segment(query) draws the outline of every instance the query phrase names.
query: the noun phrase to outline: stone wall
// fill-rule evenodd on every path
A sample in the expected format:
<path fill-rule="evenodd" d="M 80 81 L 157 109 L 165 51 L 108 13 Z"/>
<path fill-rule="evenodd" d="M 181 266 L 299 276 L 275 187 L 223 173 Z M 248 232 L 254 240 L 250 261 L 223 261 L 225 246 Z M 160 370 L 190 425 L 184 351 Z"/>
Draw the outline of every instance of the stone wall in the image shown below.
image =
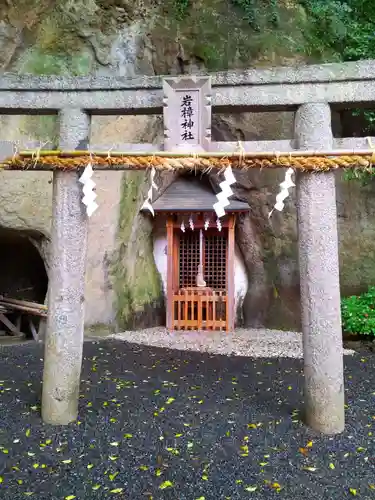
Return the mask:
<path fill-rule="evenodd" d="M 22 74 L 129 76 L 206 72 L 207 68 L 216 70 L 280 65 L 295 66 L 309 61 L 308 50 L 295 53 L 294 46 L 306 48 L 304 36 L 308 22 L 303 10 L 292 1 L 279 2 L 281 25 L 271 30 L 265 19 L 261 33 L 255 33 L 230 4 L 214 0 L 195 0 L 187 18 L 181 23 L 173 1 L 153 1 L 74 2 L 65 8 L 63 0 L 54 6 L 49 0 L 28 0 L 18 5 L 9 2 L 0 13 L 0 69 Z M 152 226 L 137 214 L 148 186 L 147 176 L 130 177 L 117 173 L 97 173 L 97 189 L 101 208 L 90 222 L 86 295 L 87 300 L 86 319 L 88 325 L 119 324 L 121 328 L 163 322 L 163 299 L 161 283 L 152 254 L 151 236 Z M 238 226 L 237 235 L 251 293 L 245 298 L 244 317 L 247 324 L 264 324 L 286 328 L 299 328 L 299 280 L 297 264 L 296 221 L 293 195 L 283 214 L 267 219 L 283 173 L 262 171 L 239 177 L 237 195 L 249 202 L 252 214 Z M 362 290 L 375 281 L 374 251 L 373 187 L 361 188 L 338 179 L 338 205 L 342 293 L 346 294 Z M 51 175 L 42 173 L 2 172 L 0 176 L 0 226 L 41 231 L 48 241 L 51 219 Z M 292 139 L 294 113 L 270 113 L 213 116 L 213 140 L 239 140 Z M 142 117 L 138 116 L 108 117 L 94 117 L 91 140 L 93 144 L 106 144 L 110 147 L 123 142 L 147 142 L 162 143 L 163 136 L 160 117 Z M 12 117 L 0 117 L 1 139 L 20 140 L 21 145 L 31 140 L 53 141 L 57 138 L 55 117 Z M 339 114 L 334 113 L 335 136 L 345 135 Z M 151 279 L 146 283 L 139 279 L 145 267 Z M 366 135 L 354 128 L 352 119 L 349 135 Z M 215 30 L 211 30 L 213 18 L 217 21 Z"/>
<path fill-rule="evenodd" d="M 86 298 L 86 325 L 108 325 L 112 328 L 119 324 L 120 328 L 158 324 L 164 322 L 164 299 L 161 291 L 162 281 L 158 275 L 152 253 L 152 226 L 137 213 L 149 185 L 146 174 L 138 174 L 137 182 L 133 174 L 109 173 L 97 172 L 96 177 L 100 208 L 90 222 Z M 236 195 L 248 202 L 251 208 L 251 217 L 240 224 L 241 233 L 237 235 L 250 289 L 258 299 L 255 303 L 244 298 L 244 319 L 246 324 L 263 324 L 280 328 L 300 328 L 299 299 L 299 280 L 297 256 L 296 212 L 293 192 L 283 213 L 275 212 L 269 220 L 268 215 L 283 177 L 282 171 L 264 171 L 237 175 Z M 344 181 L 341 174 L 337 174 L 337 199 L 339 226 L 341 287 L 344 295 L 362 291 L 375 282 L 375 226 L 372 215 L 375 209 L 373 186 L 362 187 L 355 183 Z M 1 172 L 0 195 L 2 202 L 0 225 L 7 228 L 36 230 L 42 233 L 48 242 L 51 219 L 51 177 L 49 173 L 18 172 Z M 265 113 L 261 114 L 224 115 L 214 116 L 213 140 L 227 140 L 292 139 L 293 113 Z M 162 139 L 162 128 L 158 117 L 97 117 L 93 119 L 92 142 L 110 147 L 119 142 L 142 142 L 148 139 L 158 144 Z M 151 278 L 145 285 L 139 278 L 142 274 L 145 265 Z M 6 128 L 7 137 L 14 138 L 15 128 Z M 164 188 L 171 182 L 170 178 L 162 181 Z"/>

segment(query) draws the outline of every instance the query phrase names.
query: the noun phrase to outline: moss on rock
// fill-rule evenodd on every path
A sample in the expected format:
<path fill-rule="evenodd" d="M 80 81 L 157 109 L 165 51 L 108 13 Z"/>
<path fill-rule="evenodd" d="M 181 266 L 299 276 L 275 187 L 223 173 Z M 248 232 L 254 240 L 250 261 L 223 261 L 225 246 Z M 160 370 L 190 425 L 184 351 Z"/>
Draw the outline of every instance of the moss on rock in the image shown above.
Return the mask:
<path fill-rule="evenodd" d="M 144 194 L 145 178 L 144 172 L 125 172 L 123 177 L 119 219 L 118 242 L 118 251 L 115 257 L 112 271 L 117 299 L 117 321 L 120 329 L 151 326 L 163 321 L 163 296 L 161 279 L 156 267 L 153 256 L 152 227 L 152 222 L 143 215 L 139 214 L 139 206 Z"/>
<path fill-rule="evenodd" d="M 308 21 L 304 9 L 296 2 L 254 2 L 251 19 L 249 13 L 242 6 L 247 2 L 214 0 L 191 0 L 187 6 L 185 0 L 166 0 L 162 5 L 152 27 L 151 36 L 157 52 L 156 62 L 158 72 L 167 73 L 171 67 L 171 57 L 178 58 L 182 66 L 192 62 L 212 71 L 243 68 L 247 68 L 253 63 L 270 65 L 302 60 L 308 57 L 310 52 L 305 36 L 308 30 Z M 183 16 L 181 17 L 181 4 L 183 8 Z"/>

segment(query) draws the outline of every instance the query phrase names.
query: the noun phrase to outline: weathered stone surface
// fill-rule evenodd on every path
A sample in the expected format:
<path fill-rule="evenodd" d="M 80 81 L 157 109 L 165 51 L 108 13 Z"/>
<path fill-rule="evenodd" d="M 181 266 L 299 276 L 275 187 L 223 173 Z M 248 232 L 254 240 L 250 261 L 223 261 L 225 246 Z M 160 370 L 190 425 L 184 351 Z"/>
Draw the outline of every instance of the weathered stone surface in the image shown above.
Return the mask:
<path fill-rule="evenodd" d="M 179 25 L 167 15 L 159 19 L 164 24 L 161 31 L 154 22 L 154 11 L 149 9 L 152 19 L 151 27 L 145 19 L 145 12 L 134 14 L 134 9 L 142 4 L 110 2 L 99 15 L 91 1 L 85 8 L 85 16 L 77 22 L 66 53 L 61 53 L 60 26 L 55 14 L 46 18 L 47 1 L 38 2 L 40 9 L 35 9 L 35 2 L 13 3 L 1 12 L 0 41 L 3 69 L 18 73 L 29 72 L 56 76 L 35 80 L 46 90 L 57 84 L 61 88 L 86 90 L 103 88 L 112 90 L 139 87 L 146 89 L 140 101 L 150 94 L 155 103 L 160 103 L 161 76 L 146 78 L 142 75 L 193 73 L 207 73 L 203 54 L 192 48 L 187 35 L 174 36 Z M 274 202 L 283 173 L 263 171 L 240 177 L 236 193 L 251 204 L 251 216 L 241 237 L 249 278 L 258 284 L 251 289 L 262 290 L 263 320 L 268 325 L 289 328 L 300 328 L 299 299 L 299 277 L 297 259 L 295 196 L 293 191 L 283 214 L 276 213 L 268 220 L 268 213 Z M 373 93 L 374 65 L 367 61 L 343 65 L 337 64 L 304 66 L 304 59 L 292 54 L 284 56 L 285 65 L 299 65 L 293 69 L 284 67 L 269 68 L 265 66 L 281 63 L 278 47 L 268 43 L 267 53 L 246 53 L 248 59 L 240 61 L 234 58 L 226 37 L 220 49 L 216 35 L 214 40 L 198 40 L 206 52 L 214 43 L 220 63 L 225 64 L 225 57 L 233 57 L 227 67 L 248 68 L 255 65 L 264 67 L 215 74 L 213 85 L 217 90 L 233 83 L 247 83 L 251 92 L 245 95 L 252 100 L 252 93 L 261 90 L 260 98 L 267 98 L 262 89 L 272 90 L 276 84 L 284 84 L 290 99 L 299 100 L 313 88 L 304 82 L 321 83 L 313 92 L 324 92 L 325 82 L 336 81 L 338 86 L 335 98 L 342 100 L 356 91 L 356 84 L 341 85 L 344 79 L 355 80 L 362 79 L 365 96 Z M 90 222 L 86 294 L 89 305 L 86 312 L 87 324 L 113 323 L 117 311 L 109 305 L 116 301 L 113 268 L 118 249 L 124 242 L 125 235 L 118 233 L 120 200 L 123 196 L 122 173 L 96 173 L 100 208 Z M 372 188 L 361 188 L 354 184 L 343 182 L 337 173 L 337 191 L 339 226 L 341 286 L 344 294 L 363 290 L 375 281 L 375 227 L 372 216 L 375 208 Z M 0 198 L 3 203 L 0 213 L 0 224 L 7 227 L 37 229 L 49 237 L 51 222 L 52 176 L 47 173 L 2 172 L 0 176 Z M 218 140 L 292 139 L 293 113 L 243 114 L 235 116 L 214 114 L 213 136 Z M 108 118 L 101 116 L 93 119 L 92 143 L 113 145 L 120 143 L 144 141 L 162 143 L 162 131 L 159 118 L 129 116 Z M 44 120 L 37 128 L 33 120 L 13 116 L 1 119 L 1 139 L 26 141 L 36 137 L 43 142 L 52 135 Z M 125 268 L 133 269 L 136 256 L 144 236 L 151 228 L 142 226 L 136 216 L 129 224 L 131 234 L 142 234 L 138 241 L 134 239 L 122 261 Z M 0 76 L 0 89 L 30 88 L 30 74 L 21 78 Z M 144 183 L 139 183 L 139 195 L 130 197 L 132 213 L 136 213 L 135 204 L 141 204 L 148 180 L 145 176 Z M 123 295 L 138 282 L 134 276 L 130 282 L 117 280 L 116 290 Z M 100 80 L 93 80 L 91 76 L 78 81 L 75 75 L 100 75 Z M 95 24 L 98 20 L 107 28 L 111 24 L 114 29 L 104 32 Z M 200 12 L 196 25 L 200 30 L 206 26 Z M 365 142 L 352 141 L 348 147 L 367 147 Z M 247 305 L 249 325 L 253 322 L 252 306 Z M 117 101 L 129 106 L 132 100 L 119 96 Z M 206 2 L 211 12 L 219 6 L 213 2 Z M 244 30 L 246 26 L 233 23 L 229 27 Z M 233 13 L 227 11 L 226 20 L 233 19 Z M 54 101 L 60 105 L 61 92 Z M 291 18 L 297 19 L 293 5 Z M 229 95 L 224 93 L 225 102 L 229 102 Z"/>
<path fill-rule="evenodd" d="M 34 230 L 48 237 L 50 233 L 51 217 L 51 210 L 52 206 L 51 199 L 52 190 L 50 185 L 52 177 L 50 172 L 44 172 L 39 175 L 35 172 L 18 172 L 0 171 L 0 198 L 1 202 L 0 219 L 0 226 L 11 229 L 24 230 Z M 7 133 L 3 133 L 0 143 L 0 158 L 4 159 L 13 155 L 14 152 L 12 140 L 5 140 L 13 137 L 9 133 L 9 129 L 5 129 Z"/>
<path fill-rule="evenodd" d="M 318 173 L 307 173 L 299 172 L 297 176 L 297 199 L 299 258 L 301 293 L 301 308 L 304 354 L 305 396 L 305 415 L 307 423 L 316 431 L 331 434 L 342 432 L 345 424 L 344 404 L 343 354 L 341 320 L 338 247 L 335 179 L 334 172 Z M 297 111 L 295 131 L 297 146 L 302 149 L 322 150 L 332 148 L 331 114 L 329 105 L 324 103 L 302 105 Z"/>
<path fill-rule="evenodd" d="M 0 50 L 0 68 L 4 68 L 8 67 L 11 61 L 15 51 L 21 42 L 21 30 L 17 27 L 13 26 L 5 21 L 0 21 L 0 47 L 6 47 L 6 50 Z"/>
<path fill-rule="evenodd" d="M 252 77 L 251 73 L 242 72 L 232 73 L 232 78 L 222 79 L 217 83 L 213 78 L 212 106 L 221 108 L 236 107 L 240 108 L 249 107 L 256 109 L 260 106 L 270 106 L 280 109 L 285 109 L 305 103 L 326 102 L 344 106 L 348 103 L 375 102 L 375 87 L 373 83 L 375 79 L 375 63 L 366 61 L 362 66 L 358 63 L 345 63 L 341 65 L 341 71 L 336 78 L 335 70 L 328 64 L 326 70 L 321 71 L 324 65 L 315 71 L 322 74 L 322 82 L 311 82 L 305 80 L 304 71 L 290 69 L 290 76 L 286 78 L 281 77 L 277 83 L 266 84 L 267 70 L 263 76 L 259 69 L 255 77 L 260 83 L 251 83 Z M 161 81 L 152 80 L 143 86 L 141 81 L 129 84 L 118 79 L 111 83 L 106 79 L 102 82 L 100 78 L 95 82 L 87 80 L 83 83 L 84 87 L 80 89 L 75 88 L 75 80 L 58 78 L 52 80 L 40 77 L 26 80 L 22 84 L 8 76 L 0 85 L 0 107 L 20 109 L 61 109 L 65 107 L 81 107 L 85 109 L 98 109 L 109 112 L 121 109 L 141 109 L 145 111 L 162 110 L 163 94 L 160 88 Z M 362 79 L 352 76 L 353 69 L 357 69 L 360 74 L 364 67 L 369 72 Z M 44 90 L 54 83 L 59 87 L 66 90 L 64 93 Z M 28 93 L 21 94 L 12 91 L 12 87 L 28 89 Z M 129 90 L 136 86 L 139 90 L 134 94 Z M 347 79 L 343 79 L 346 66 L 348 66 Z M 308 71 L 315 72 L 313 67 Z M 284 87 L 280 93 L 280 85 Z"/>
<path fill-rule="evenodd" d="M 86 312 L 87 323 L 91 325 L 99 324 L 119 324 L 121 328 L 137 325 L 151 326 L 162 322 L 164 305 L 160 281 L 152 255 L 152 222 L 138 213 L 149 186 L 149 178 L 145 173 L 97 172 L 95 177 L 97 184 L 98 203 L 100 207 L 90 223 L 89 236 L 87 287 L 91 304 Z M 163 131 L 161 117 L 147 117 L 123 116 L 115 118 L 97 116 L 92 119 L 91 143 L 108 145 L 108 150 L 121 148 L 120 144 L 129 142 L 158 141 L 162 140 Z"/>
<path fill-rule="evenodd" d="M 17 229 L 31 229 L 36 230 L 42 233 L 46 236 L 50 235 L 51 215 L 51 199 L 52 189 L 50 184 L 52 175 L 47 172 L 40 173 L 34 172 L 0 172 L 0 197 L 1 201 L 0 220 L 0 225 L 6 227 Z"/>
<path fill-rule="evenodd" d="M 76 419 L 78 411 L 78 402 L 83 345 L 86 259 L 88 220 L 81 202 L 82 193 L 78 172 L 56 171 L 53 175 L 53 210 L 49 275 L 48 310 L 44 363 L 42 405 L 42 417 L 47 424 L 64 425 Z M 60 114 L 60 148 L 65 149 L 77 149 L 85 140 L 87 143 L 90 132 L 90 119 L 82 110 L 69 109 Z"/>

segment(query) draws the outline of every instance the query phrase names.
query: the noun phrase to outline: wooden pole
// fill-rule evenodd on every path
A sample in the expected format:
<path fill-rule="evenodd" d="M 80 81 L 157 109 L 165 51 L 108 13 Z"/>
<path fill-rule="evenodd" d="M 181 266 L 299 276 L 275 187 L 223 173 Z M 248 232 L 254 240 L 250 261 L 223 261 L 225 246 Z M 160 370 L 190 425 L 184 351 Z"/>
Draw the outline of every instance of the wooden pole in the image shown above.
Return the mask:
<path fill-rule="evenodd" d="M 169 217 L 167 220 L 167 293 L 166 316 L 167 330 L 173 330 L 174 327 L 173 322 L 173 306 L 174 308 L 173 297 L 174 293 L 173 286 L 173 282 L 174 278 L 173 274 L 174 270 L 174 248 L 173 225 L 173 220 Z"/>
<path fill-rule="evenodd" d="M 235 268 L 234 264 L 235 252 L 235 236 L 234 232 L 235 224 L 235 216 L 231 215 L 229 220 L 228 233 L 228 244 L 227 267 L 227 331 L 234 331 L 234 319 L 235 315 L 234 306 L 235 302 L 234 298 L 235 290 L 234 276 Z"/>

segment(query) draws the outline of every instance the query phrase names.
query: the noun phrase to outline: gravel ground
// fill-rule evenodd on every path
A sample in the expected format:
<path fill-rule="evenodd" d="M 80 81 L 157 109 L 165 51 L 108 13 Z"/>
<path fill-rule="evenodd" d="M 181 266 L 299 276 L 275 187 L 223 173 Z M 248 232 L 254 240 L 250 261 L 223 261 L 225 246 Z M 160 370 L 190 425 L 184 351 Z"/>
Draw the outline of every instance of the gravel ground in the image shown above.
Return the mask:
<path fill-rule="evenodd" d="M 61 428 L 42 425 L 39 412 L 42 347 L 33 343 L 0 348 L 0 499 L 35 498 L 39 500 L 75 499 L 184 500 L 286 499 L 301 500 L 308 498 L 341 500 L 355 496 L 366 499 L 375 498 L 374 430 L 375 424 L 375 355 L 360 353 L 345 357 L 347 416 L 346 432 L 336 437 L 317 436 L 300 422 L 298 411 L 302 400 L 302 361 L 298 359 L 252 358 L 163 349 L 110 340 L 85 342 L 79 420 L 69 426 Z"/>
<path fill-rule="evenodd" d="M 126 331 L 112 336 L 112 338 L 138 344 L 175 349 L 182 350 L 188 350 L 236 356 L 263 357 L 280 357 L 303 358 L 302 333 L 273 330 L 255 329 L 239 329 L 234 332 L 201 332 L 191 331 L 186 333 L 180 332 L 169 332 L 161 327 L 139 331 Z M 347 349 L 343 352 L 347 355 L 354 354 L 353 350 Z"/>

